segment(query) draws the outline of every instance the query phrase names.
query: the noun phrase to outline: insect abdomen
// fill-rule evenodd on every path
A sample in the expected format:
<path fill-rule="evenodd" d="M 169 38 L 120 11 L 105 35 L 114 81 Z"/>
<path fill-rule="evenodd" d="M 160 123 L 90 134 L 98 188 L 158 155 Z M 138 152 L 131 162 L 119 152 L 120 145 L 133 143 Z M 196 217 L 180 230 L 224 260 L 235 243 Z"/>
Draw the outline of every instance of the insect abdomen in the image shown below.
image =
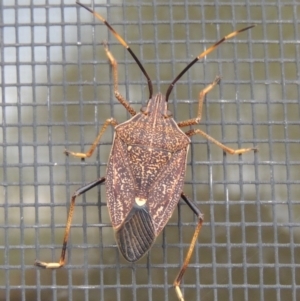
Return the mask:
<path fill-rule="evenodd" d="M 126 260 L 130 262 L 134 262 L 140 259 L 151 247 L 155 239 L 154 227 L 153 222 L 146 206 L 134 206 L 131 211 L 128 215 L 125 221 L 120 228 L 116 232 L 116 240 L 120 251 Z"/>

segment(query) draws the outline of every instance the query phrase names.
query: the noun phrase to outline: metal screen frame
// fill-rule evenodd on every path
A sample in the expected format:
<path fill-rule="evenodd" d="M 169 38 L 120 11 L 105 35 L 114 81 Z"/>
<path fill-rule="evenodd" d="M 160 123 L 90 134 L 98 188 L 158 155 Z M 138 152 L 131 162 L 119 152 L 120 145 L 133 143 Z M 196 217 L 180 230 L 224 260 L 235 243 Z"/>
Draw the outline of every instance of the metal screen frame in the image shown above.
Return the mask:
<path fill-rule="evenodd" d="M 300 44 L 300 7 L 297 1 L 195 1 L 82 1 L 105 17 L 129 44 L 151 77 L 156 91 L 165 92 L 168 85 L 195 56 L 228 33 L 254 23 L 256 27 L 224 43 L 215 51 L 193 67 L 176 85 L 170 97 L 170 108 L 176 121 L 194 117 L 199 92 L 218 75 L 222 75 L 222 82 L 210 92 L 205 102 L 200 128 L 229 147 L 257 147 L 259 151 L 238 156 L 225 155 L 220 148 L 197 136 L 193 137 L 187 167 L 185 192 L 204 213 L 205 221 L 192 259 L 181 286 L 186 300 L 208 301 L 265 300 L 299 300 L 300 276 L 300 156 Z M 116 245 L 106 206 L 105 187 L 98 187 L 77 200 L 68 249 L 66 266 L 55 271 L 37 269 L 33 264 L 36 258 L 46 261 L 58 260 L 71 194 L 80 186 L 104 175 L 114 131 L 108 130 L 92 158 L 81 161 L 63 154 L 65 148 L 77 151 L 86 151 L 107 118 L 114 117 L 121 123 L 130 117 L 114 97 L 111 69 L 103 51 L 102 41 L 107 40 L 110 49 L 118 61 L 120 90 L 137 110 L 147 101 L 148 94 L 146 81 L 129 54 L 114 38 L 106 27 L 72 1 L 3 0 L 0 4 L 1 124 L 0 143 L 0 300 L 177 300 L 172 284 L 182 263 L 197 221 L 186 205 L 181 203 L 146 257 L 134 264 L 127 263 L 121 256 Z"/>

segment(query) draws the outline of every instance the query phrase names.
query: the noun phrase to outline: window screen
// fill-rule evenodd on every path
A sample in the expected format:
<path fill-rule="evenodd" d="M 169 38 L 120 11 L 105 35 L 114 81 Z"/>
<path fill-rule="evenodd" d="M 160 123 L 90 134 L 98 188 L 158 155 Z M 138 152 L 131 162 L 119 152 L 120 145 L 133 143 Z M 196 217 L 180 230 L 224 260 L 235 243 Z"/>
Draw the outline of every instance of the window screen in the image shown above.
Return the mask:
<path fill-rule="evenodd" d="M 204 213 L 204 223 L 190 263 L 181 285 L 186 301 L 299 300 L 300 258 L 300 151 L 300 44 L 300 11 L 298 1 L 191 1 L 87 1 L 81 1 L 102 15 L 128 43 L 151 77 L 155 92 L 165 93 L 170 83 L 190 61 L 225 35 L 252 24 L 257 26 L 225 42 L 216 50 L 194 65 L 176 84 L 169 99 L 169 108 L 177 122 L 195 117 L 200 91 L 220 74 L 221 82 L 206 96 L 201 122 L 196 126 L 227 146 L 234 148 L 257 147 L 259 152 L 250 152 L 239 156 L 226 154 L 222 150 L 199 135 L 193 136 L 187 163 L 184 192 Z M 112 71 L 104 52 L 104 40 L 119 63 L 119 90 L 137 111 L 147 103 L 149 93 L 146 80 L 131 56 L 102 23 L 72 1 L 3 0 L 0 4 L 0 54 L 1 58 L 0 111 L 1 128 L 0 139 L 0 300 L 177 300 L 172 284 L 182 264 L 198 220 L 185 203 L 181 202 L 148 254 L 134 264 L 126 262 L 119 253 L 106 204 L 105 186 L 97 187 L 77 199 L 68 247 L 66 267 L 56 270 L 37 269 L 33 264 L 35 260 L 58 261 L 71 197 L 74 190 L 104 175 L 113 139 L 113 128 L 108 128 L 92 157 L 85 160 L 63 155 L 65 149 L 80 152 L 87 151 L 106 120 L 113 116 L 120 124 L 131 117 L 114 97 Z"/>

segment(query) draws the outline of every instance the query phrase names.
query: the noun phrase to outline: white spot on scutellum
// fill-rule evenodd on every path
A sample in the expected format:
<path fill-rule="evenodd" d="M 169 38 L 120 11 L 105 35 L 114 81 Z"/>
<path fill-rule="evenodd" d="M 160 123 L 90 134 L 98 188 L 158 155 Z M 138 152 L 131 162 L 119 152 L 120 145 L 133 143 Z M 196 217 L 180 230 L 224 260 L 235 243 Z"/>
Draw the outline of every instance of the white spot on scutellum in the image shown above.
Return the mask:
<path fill-rule="evenodd" d="M 142 206 L 146 203 L 147 199 L 142 198 L 138 197 L 137 198 L 136 196 L 135 201 L 138 206 Z"/>

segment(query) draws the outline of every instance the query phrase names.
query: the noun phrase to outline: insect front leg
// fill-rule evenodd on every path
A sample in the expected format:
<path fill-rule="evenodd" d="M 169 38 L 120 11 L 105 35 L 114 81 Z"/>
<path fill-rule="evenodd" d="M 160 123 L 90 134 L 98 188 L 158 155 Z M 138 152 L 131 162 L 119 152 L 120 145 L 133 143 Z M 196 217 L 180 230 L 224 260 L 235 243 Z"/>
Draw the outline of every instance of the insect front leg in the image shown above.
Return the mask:
<path fill-rule="evenodd" d="M 181 127 L 189 126 L 199 124 L 200 120 L 201 122 L 202 113 L 203 103 L 205 99 L 206 94 L 212 90 L 220 81 L 221 80 L 220 76 L 217 76 L 213 82 L 208 86 L 201 91 L 200 90 L 199 97 L 198 106 L 198 110 L 196 118 L 191 119 L 183 121 L 178 123 L 178 126 Z"/>
<path fill-rule="evenodd" d="M 186 270 L 192 255 L 193 251 L 203 223 L 203 215 L 193 202 L 188 199 L 184 193 L 182 193 L 181 196 L 182 198 L 194 213 L 197 215 L 198 219 L 198 223 L 193 236 L 187 253 L 183 264 L 173 284 L 175 288 L 176 293 L 180 301 L 184 301 L 184 298 L 180 288 L 180 284 L 184 274 Z"/>
<path fill-rule="evenodd" d="M 93 188 L 94 187 L 101 184 L 105 182 L 105 177 L 102 177 L 76 190 L 73 195 L 71 199 L 71 203 L 69 211 L 63 240 L 63 244 L 60 258 L 59 262 L 44 262 L 37 260 L 35 261 L 34 265 L 43 268 L 52 269 L 56 269 L 62 267 L 65 263 L 65 259 L 67 244 L 68 239 L 74 211 L 75 205 L 75 201 L 77 197 Z"/>
<path fill-rule="evenodd" d="M 201 120 L 203 104 L 206 94 L 213 89 L 215 85 L 217 85 L 220 81 L 221 79 L 218 75 L 215 80 L 208 86 L 199 93 L 198 111 L 197 114 L 196 118 L 191 119 L 183 121 L 178 123 L 178 126 L 181 127 L 189 126 L 198 124 Z M 199 129 L 193 129 L 185 133 L 190 137 L 196 134 L 199 134 L 203 136 L 210 141 L 214 143 L 221 148 L 226 152 L 230 154 L 240 154 L 254 150 L 255 152 L 258 148 L 251 148 L 233 149 L 226 146 L 207 134 L 201 130 Z"/>
<path fill-rule="evenodd" d="M 85 158 L 90 157 L 93 153 L 99 142 L 108 125 L 111 125 L 115 127 L 118 124 L 116 120 L 112 118 L 106 120 L 101 130 L 99 131 L 98 136 L 97 136 L 89 150 L 85 153 L 79 153 L 66 150 L 63 152 L 67 155 L 70 155 L 81 158 Z"/>
<path fill-rule="evenodd" d="M 113 70 L 114 88 L 114 92 L 115 96 L 118 100 L 132 116 L 136 115 L 136 111 L 132 108 L 127 100 L 122 96 L 118 90 L 118 72 L 117 61 L 109 50 L 106 42 L 104 42 L 104 46 L 106 54 L 108 58 Z"/>

